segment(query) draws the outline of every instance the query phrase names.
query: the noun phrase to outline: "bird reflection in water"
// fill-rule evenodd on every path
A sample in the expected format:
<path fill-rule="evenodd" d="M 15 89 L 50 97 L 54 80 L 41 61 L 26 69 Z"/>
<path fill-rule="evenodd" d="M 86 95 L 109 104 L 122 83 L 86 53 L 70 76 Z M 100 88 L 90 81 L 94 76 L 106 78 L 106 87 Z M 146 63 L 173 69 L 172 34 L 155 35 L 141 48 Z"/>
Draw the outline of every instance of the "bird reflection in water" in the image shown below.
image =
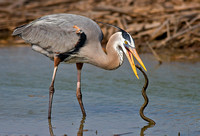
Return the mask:
<path fill-rule="evenodd" d="M 79 131 L 78 129 L 77 136 L 83 136 L 84 128 L 85 118 L 84 116 L 80 122 Z M 149 123 L 149 124 L 145 126 L 142 128 L 141 127 L 140 136 L 144 136 L 145 135 L 144 132 L 149 128 L 154 127 L 154 124 Z M 50 136 L 55 136 L 53 131 L 52 122 L 51 124 L 51 119 L 48 120 L 49 126 L 49 130 Z M 125 132 L 127 133 L 115 134 L 112 136 L 121 136 L 131 134 L 133 134 L 133 132 Z M 67 136 L 67 134 L 64 134 L 64 136 Z"/>
<path fill-rule="evenodd" d="M 86 119 L 84 115 L 82 119 L 80 122 L 79 131 L 78 129 L 77 136 L 83 136 L 84 128 L 83 130 L 84 126 L 85 120 Z M 49 129 L 50 136 L 55 136 L 53 131 L 52 122 L 51 124 L 51 119 L 48 119 Z M 67 136 L 67 134 L 64 134 L 64 136 Z"/>
<path fill-rule="evenodd" d="M 86 117 L 84 116 L 83 116 L 81 121 L 80 122 L 79 131 L 78 129 L 77 136 L 83 136 L 83 131 L 85 130 L 83 130 Z"/>

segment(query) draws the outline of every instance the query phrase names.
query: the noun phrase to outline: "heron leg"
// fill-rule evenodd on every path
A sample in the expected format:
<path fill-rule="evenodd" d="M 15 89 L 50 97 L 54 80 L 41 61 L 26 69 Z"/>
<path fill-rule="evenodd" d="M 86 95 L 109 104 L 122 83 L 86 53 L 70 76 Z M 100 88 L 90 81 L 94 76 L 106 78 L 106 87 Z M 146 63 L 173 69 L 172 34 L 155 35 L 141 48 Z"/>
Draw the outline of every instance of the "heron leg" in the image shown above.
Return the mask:
<path fill-rule="evenodd" d="M 83 64 L 84 63 L 76 63 L 77 71 L 77 88 L 76 93 L 77 99 L 79 103 L 83 116 L 84 118 L 86 115 L 86 114 L 82 100 L 81 85 L 81 71 Z"/>
<path fill-rule="evenodd" d="M 49 89 L 49 105 L 48 114 L 48 118 L 51 119 L 51 112 L 52 106 L 53 96 L 55 91 L 54 87 L 54 83 L 55 79 L 58 66 L 61 61 L 60 58 L 56 57 L 54 57 L 54 70 L 51 83 Z"/>

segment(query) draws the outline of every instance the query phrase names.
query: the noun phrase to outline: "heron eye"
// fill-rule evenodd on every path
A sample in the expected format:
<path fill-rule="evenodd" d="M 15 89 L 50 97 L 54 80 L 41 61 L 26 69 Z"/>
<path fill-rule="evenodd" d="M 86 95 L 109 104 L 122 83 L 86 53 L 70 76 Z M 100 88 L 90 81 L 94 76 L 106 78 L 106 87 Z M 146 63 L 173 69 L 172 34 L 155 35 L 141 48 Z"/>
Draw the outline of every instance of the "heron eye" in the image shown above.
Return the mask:
<path fill-rule="evenodd" d="M 123 42 L 126 44 L 128 44 L 128 42 L 126 41 Z"/>

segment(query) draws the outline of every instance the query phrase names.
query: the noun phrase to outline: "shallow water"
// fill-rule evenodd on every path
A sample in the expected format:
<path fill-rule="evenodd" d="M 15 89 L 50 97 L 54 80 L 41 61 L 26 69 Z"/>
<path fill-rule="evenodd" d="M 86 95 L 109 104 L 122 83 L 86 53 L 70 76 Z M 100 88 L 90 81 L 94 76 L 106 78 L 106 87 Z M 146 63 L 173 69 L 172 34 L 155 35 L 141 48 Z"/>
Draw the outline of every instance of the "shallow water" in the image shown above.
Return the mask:
<path fill-rule="evenodd" d="M 141 91 L 144 81 L 142 74 L 139 74 L 140 80 L 136 79 L 127 61 L 118 69 L 113 71 L 108 71 L 100 69 L 88 64 L 85 64 L 82 71 L 82 86 L 83 100 L 87 115 L 86 119 L 82 120 L 81 112 L 76 97 L 76 68 L 74 64 L 60 64 L 58 71 L 55 86 L 56 91 L 54 96 L 53 105 L 52 118 L 51 122 L 52 126 L 52 130 L 49 127 L 47 116 L 48 98 L 48 90 L 50 83 L 53 70 L 53 62 L 39 53 L 32 51 L 30 47 L 12 47 L 8 48 L 0 48 L 0 63 L 1 61 L 0 71 L 0 136 L 10 135 L 15 136 L 23 135 L 40 136 L 48 136 L 53 129 L 54 135 L 59 136 L 66 134 L 69 136 L 81 135 L 88 136 L 112 136 L 116 134 L 126 136 L 138 136 L 143 134 L 149 136 L 178 136 L 178 132 L 182 136 L 200 136 L 200 74 L 200 63 L 182 63 L 178 62 L 168 63 L 158 66 L 157 63 L 151 55 L 140 55 L 143 61 L 148 70 L 148 74 L 150 82 L 147 91 L 150 101 L 149 105 L 145 110 L 145 115 L 156 121 L 156 125 L 142 132 L 141 129 L 148 124 L 140 118 L 139 111 L 140 107 L 143 103 L 143 99 L 141 95 Z"/>

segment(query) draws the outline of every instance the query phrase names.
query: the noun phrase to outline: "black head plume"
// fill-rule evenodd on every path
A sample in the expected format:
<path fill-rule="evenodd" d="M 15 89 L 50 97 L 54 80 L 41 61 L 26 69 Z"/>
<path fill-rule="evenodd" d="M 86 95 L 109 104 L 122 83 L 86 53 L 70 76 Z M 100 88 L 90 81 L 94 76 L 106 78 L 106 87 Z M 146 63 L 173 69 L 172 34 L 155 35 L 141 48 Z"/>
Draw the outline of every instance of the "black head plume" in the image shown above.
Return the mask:
<path fill-rule="evenodd" d="M 129 41 L 130 44 L 131 42 L 130 35 L 124 30 L 117 26 L 110 24 L 102 22 L 97 21 L 95 22 L 103 24 L 117 28 L 118 30 L 122 32 L 122 37 L 128 41 Z"/>

